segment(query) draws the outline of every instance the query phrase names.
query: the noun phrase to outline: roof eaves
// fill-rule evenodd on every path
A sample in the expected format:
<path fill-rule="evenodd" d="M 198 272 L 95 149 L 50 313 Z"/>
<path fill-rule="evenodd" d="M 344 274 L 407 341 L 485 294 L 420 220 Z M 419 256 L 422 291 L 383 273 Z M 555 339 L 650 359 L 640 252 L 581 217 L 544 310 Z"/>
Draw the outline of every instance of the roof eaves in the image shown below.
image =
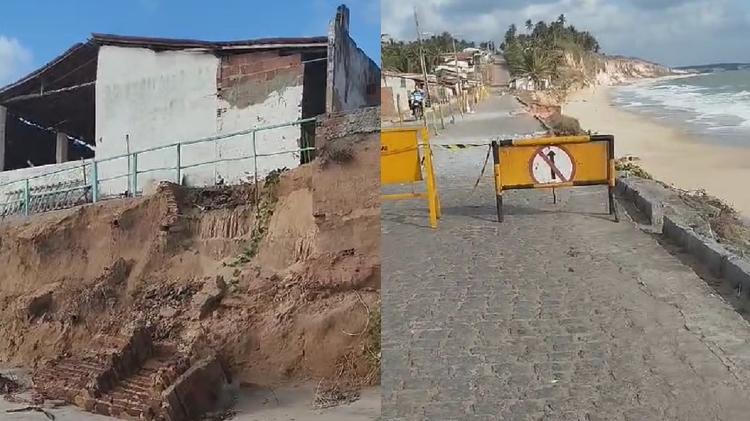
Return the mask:
<path fill-rule="evenodd" d="M 230 41 L 209 41 L 189 39 L 176 39 L 149 37 L 126 36 L 107 34 L 94 33 L 91 40 L 98 45 L 106 45 L 149 48 L 167 50 L 184 50 L 188 49 L 217 51 L 232 50 L 270 49 L 287 48 L 319 48 L 328 46 L 327 37 L 281 38 L 267 38 L 250 40 Z"/>
<path fill-rule="evenodd" d="M 52 68 L 82 48 L 91 45 L 88 43 L 77 43 L 60 55 L 36 70 L 13 83 L 0 88 L 0 95 L 29 81 L 44 74 L 48 70 Z"/>

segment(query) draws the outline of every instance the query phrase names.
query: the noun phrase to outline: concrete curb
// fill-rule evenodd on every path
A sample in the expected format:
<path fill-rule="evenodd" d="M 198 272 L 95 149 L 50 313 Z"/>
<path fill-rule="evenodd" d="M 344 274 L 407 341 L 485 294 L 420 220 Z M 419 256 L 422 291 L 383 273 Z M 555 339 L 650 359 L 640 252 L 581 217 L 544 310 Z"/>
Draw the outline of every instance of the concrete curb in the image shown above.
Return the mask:
<path fill-rule="evenodd" d="M 617 178 L 616 191 L 622 197 L 633 202 L 638 209 L 647 215 L 655 229 L 674 244 L 678 245 L 705 265 L 712 274 L 723 279 L 736 289 L 750 292 L 750 263 L 729 251 L 713 239 L 705 238 L 696 232 L 685 222 L 684 209 L 676 209 L 669 204 L 665 197 L 660 197 L 654 189 L 650 189 L 643 185 L 642 179 Z"/>
<path fill-rule="evenodd" d="M 684 249 L 704 264 L 716 276 L 721 277 L 726 273 L 725 267 L 727 262 L 733 255 L 715 240 L 703 238 L 691 228 L 676 220 L 675 216 L 667 215 L 664 219 L 662 234 L 667 238 Z"/>
<path fill-rule="evenodd" d="M 616 183 L 615 192 L 633 202 L 637 208 L 647 216 L 657 233 L 662 231 L 664 215 L 664 207 L 662 202 L 648 192 L 637 188 L 637 186 L 629 183 L 622 178 L 618 178 Z"/>

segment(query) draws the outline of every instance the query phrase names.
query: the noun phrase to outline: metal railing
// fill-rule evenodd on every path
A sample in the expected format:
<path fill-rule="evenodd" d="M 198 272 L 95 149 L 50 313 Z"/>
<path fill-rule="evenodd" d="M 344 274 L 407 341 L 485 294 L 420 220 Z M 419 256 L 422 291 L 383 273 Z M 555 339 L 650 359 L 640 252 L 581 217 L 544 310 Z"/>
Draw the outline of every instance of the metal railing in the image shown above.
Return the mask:
<path fill-rule="evenodd" d="M 141 176 L 146 174 L 172 172 L 173 176 L 169 177 L 155 175 L 156 180 L 173 180 L 178 184 L 182 184 L 183 177 L 192 169 L 213 164 L 252 160 L 253 165 L 252 176 L 253 182 L 257 183 L 259 178 L 259 161 L 269 157 L 292 154 L 300 154 L 308 159 L 312 158 L 315 148 L 304 144 L 306 136 L 302 134 L 303 144 L 295 149 L 259 153 L 259 149 L 268 149 L 269 145 L 265 143 L 259 148 L 258 139 L 259 135 L 273 130 L 315 123 L 316 118 L 306 118 L 291 122 L 265 126 L 214 136 L 163 145 L 101 159 L 92 159 L 83 161 L 78 165 L 0 184 L 0 191 L 4 191 L 7 200 L 0 202 L 0 218 L 18 213 L 24 215 L 75 206 L 84 203 L 95 202 L 112 197 L 135 196 L 142 193 L 138 187 Z M 221 155 L 219 142 L 229 142 L 231 138 L 242 141 L 237 146 L 240 150 L 249 148 L 249 153 L 230 153 L 231 156 L 217 157 L 215 159 L 186 161 L 185 150 L 191 146 L 213 142 L 215 146 L 214 155 Z M 158 152 L 160 156 L 150 161 L 165 161 L 164 151 L 173 151 L 172 165 L 150 166 L 138 163 L 145 158 Z M 103 184 L 126 178 L 126 191 L 116 195 L 101 189 Z M 127 167 L 123 172 L 116 171 L 117 166 Z M 214 183 L 219 172 L 215 166 L 214 171 Z M 249 138 L 249 142 L 245 143 L 242 138 Z M 102 177 L 102 172 L 111 173 Z M 72 177 L 66 173 L 74 173 Z"/>

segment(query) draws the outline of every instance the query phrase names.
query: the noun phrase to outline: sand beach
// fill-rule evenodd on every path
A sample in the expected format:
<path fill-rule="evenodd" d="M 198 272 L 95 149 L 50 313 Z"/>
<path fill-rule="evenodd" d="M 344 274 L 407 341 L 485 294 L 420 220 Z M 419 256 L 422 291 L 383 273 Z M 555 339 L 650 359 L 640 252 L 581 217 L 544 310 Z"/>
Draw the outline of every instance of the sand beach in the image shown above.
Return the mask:
<path fill-rule="evenodd" d="M 703 189 L 731 204 L 746 217 L 750 216 L 750 141 L 746 147 L 718 144 L 708 137 L 704 139 L 687 133 L 676 126 L 667 125 L 643 115 L 630 112 L 617 107 L 611 101 L 612 87 L 598 86 L 581 90 L 573 94 L 563 106 L 563 113 L 578 119 L 584 129 L 603 134 L 615 135 L 617 157 L 631 155 L 640 158 L 639 164 L 655 178 L 683 189 Z"/>

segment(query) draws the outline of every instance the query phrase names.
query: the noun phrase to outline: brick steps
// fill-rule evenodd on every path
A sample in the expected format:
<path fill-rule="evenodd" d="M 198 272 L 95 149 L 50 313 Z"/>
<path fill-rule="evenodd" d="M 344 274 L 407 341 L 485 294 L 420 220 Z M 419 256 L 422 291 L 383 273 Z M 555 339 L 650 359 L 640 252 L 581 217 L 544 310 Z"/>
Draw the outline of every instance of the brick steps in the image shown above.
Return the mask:
<path fill-rule="evenodd" d="M 110 377 L 115 382 L 108 391 L 104 389 L 99 397 L 91 397 L 87 392 L 87 387 L 96 379 L 111 369 L 111 360 L 115 354 L 110 355 L 106 353 L 81 357 L 73 357 L 53 362 L 35 373 L 34 382 L 36 389 L 45 397 L 51 399 L 62 399 L 81 406 L 93 413 L 125 419 L 140 420 L 151 420 L 162 419 L 154 415 L 161 405 L 161 391 L 166 385 L 156 386 L 161 372 L 169 372 L 171 367 L 175 366 L 181 356 L 175 345 L 160 343 L 153 345 L 152 356 L 135 367 L 135 373 L 121 380 Z M 162 382 L 169 382 L 175 379 L 161 378 Z"/>
<path fill-rule="evenodd" d="M 160 392 L 155 388 L 154 380 L 160 368 L 168 366 L 173 360 L 175 354 L 173 350 L 169 350 L 170 354 L 165 353 L 163 349 L 155 349 L 158 354 L 144 363 L 142 368 L 135 374 L 121 381 L 109 392 L 96 401 L 94 412 L 104 415 L 114 416 L 126 419 L 140 420 L 145 419 L 153 419 L 155 411 L 160 404 Z"/>
<path fill-rule="evenodd" d="M 90 380 L 106 368 L 106 363 L 103 358 L 91 357 L 78 359 L 74 358 L 58 361 L 57 363 L 44 368 L 37 372 L 34 378 L 34 383 L 43 396 L 56 399 L 63 399 L 73 403 L 75 396 L 85 389 Z"/>

